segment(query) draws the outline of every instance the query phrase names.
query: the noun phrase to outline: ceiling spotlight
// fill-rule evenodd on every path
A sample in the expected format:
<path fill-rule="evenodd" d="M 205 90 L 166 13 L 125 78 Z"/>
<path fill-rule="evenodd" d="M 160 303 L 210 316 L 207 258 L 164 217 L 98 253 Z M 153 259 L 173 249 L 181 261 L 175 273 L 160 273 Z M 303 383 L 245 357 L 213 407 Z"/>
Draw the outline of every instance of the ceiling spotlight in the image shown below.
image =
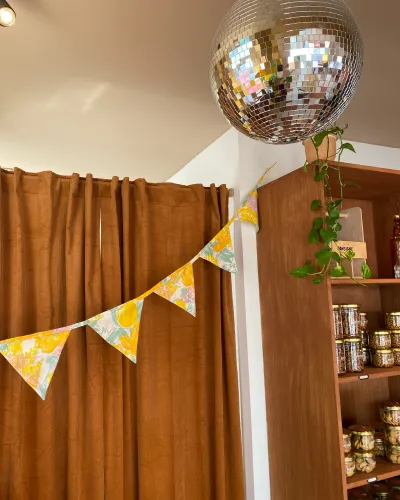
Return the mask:
<path fill-rule="evenodd" d="M 5 27 L 9 27 L 13 25 L 16 19 L 16 14 L 14 10 L 9 5 L 6 0 L 0 0 L 0 26 Z"/>

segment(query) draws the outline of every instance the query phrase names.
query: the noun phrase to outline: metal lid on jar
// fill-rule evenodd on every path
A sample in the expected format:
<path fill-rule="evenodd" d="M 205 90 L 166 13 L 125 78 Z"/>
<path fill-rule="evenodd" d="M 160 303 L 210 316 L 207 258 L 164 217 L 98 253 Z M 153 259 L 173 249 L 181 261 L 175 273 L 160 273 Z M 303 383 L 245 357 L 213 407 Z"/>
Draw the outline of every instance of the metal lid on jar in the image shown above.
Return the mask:
<path fill-rule="evenodd" d="M 368 348 L 367 347 L 363 347 L 362 349 L 363 353 L 364 351 L 368 351 Z"/>
<path fill-rule="evenodd" d="M 335 343 L 338 344 L 343 344 L 343 340 L 335 340 Z"/>
<path fill-rule="evenodd" d="M 365 312 L 360 312 L 360 314 L 359 312 L 360 316 L 365 317 L 367 316 L 367 313 Z"/>
<path fill-rule="evenodd" d="M 354 338 L 350 338 L 344 339 L 344 342 L 356 342 L 360 343 L 361 341 L 361 339 L 357 337 L 357 339 L 355 336 Z"/>
<path fill-rule="evenodd" d="M 377 354 L 375 353 L 384 354 L 388 354 L 393 353 L 392 349 L 375 349 L 374 353 Z"/>
<path fill-rule="evenodd" d="M 337 304 L 333 304 L 332 306 L 333 310 L 334 308 L 335 310 L 340 308 L 341 306 Z"/>
<path fill-rule="evenodd" d="M 392 348 L 392 351 L 395 352 L 399 352 L 400 350 L 400 348 Z"/>
<path fill-rule="evenodd" d="M 388 425 L 386 427 L 387 429 L 398 430 L 396 431 L 400 430 L 400 426 L 396 426 Z"/>
<path fill-rule="evenodd" d="M 350 453 L 347 454 L 346 453 L 344 458 L 346 463 L 354 462 L 354 458 L 352 454 Z"/>
<path fill-rule="evenodd" d="M 360 305 L 356 304 L 343 304 L 339 306 L 342 308 L 360 308 Z"/>
<path fill-rule="evenodd" d="M 361 451 L 354 451 L 354 456 L 367 457 L 375 457 L 375 451 L 363 451 L 359 450 Z"/>
<path fill-rule="evenodd" d="M 351 425 L 353 426 L 349 426 L 349 430 L 354 434 L 368 435 L 376 433 L 373 427 L 364 425 Z"/>
<path fill-rule="evenodd" d="M 371 331 L 369 332 L 373 335 L 391 335 L 391 331 L 387 330 L 376 330 L 375 331 Z"/>
<path fill-rule="evenodd" d="M 388 312 L 387 311 L 386 316 L 400 316 L 400 311 L 396 311 L 392 312 Z"/>
<path fill-rule="evenodd" d="M 394 329 L 389 331 L 393 334 L 398 334 L 400 333 L 400 329 Z"/>
<path fill-rule="evenodd" d="M 387 401 L 382 404 L 382 408 L 384 409 L 391 410 L 400 410 L 400 402 L 396 401 Z"/>

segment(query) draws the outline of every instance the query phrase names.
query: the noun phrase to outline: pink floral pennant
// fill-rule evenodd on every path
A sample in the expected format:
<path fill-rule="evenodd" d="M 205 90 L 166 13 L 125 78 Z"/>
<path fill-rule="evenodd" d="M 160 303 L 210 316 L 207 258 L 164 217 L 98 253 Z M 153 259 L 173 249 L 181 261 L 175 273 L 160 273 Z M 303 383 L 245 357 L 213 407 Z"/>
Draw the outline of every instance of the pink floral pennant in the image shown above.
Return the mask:
<path fill-rule="evenodd" d="M 191 261 L 189 263 L 179 269 L 167 277 L 158 285 L 154 289 L 154 293 L 162 297 L 180 307 L 195 317 L 196 315 L 195 290 L 193 268 Z"/>

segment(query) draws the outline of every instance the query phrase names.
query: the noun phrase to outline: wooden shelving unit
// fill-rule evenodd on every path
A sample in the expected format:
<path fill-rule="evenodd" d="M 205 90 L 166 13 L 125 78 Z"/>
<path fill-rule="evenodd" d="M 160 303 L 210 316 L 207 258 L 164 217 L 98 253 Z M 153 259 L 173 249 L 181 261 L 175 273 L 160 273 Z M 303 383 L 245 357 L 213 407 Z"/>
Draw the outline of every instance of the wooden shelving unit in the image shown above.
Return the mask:
<path fill-rule="evenodd" d="M 375 481 L 400 475 L 400 466 L 381 460 L 372 474 L 358 474 L 346 481 L 344 470 L 344 455 L 342 445 L 342 428 L 356 423 L 366 424 L 379 422 L 379 404 L 384 401 L 400 399 L 400 367 L 381 369 L 369 367 L 361 374 L 337 375 L 332 310 L 332 303 L 359 303 L 364 311 L 369 312 L 370 328 L 383 327 L 383 312 L 400 309 L 400 281 L 391 278 L 390 239 L 394 214 L 400 213 L 400 172 L 357 165 L 342 164 L 342 178 L 359 184 L 362 188 L 346 187 L 344 208 L 361 207 L 363 214 L 365 238 L 373 279 L 363 281 L 364 286 L 356 286 L 352 280 L 333 279 L 315 287 L 308 279 L 301 280 L 290 277 L 289 271 L 307 261 L 314 253 L 306 238 L 316 213 L 307 211 L 311 200 L 324 198 L 323 187 L 301 168 L 259 189 L 260 230 L 258 234 L 258 254 L 267 412 L 271 495 L 272 500 L 347 500 L 347 490 Z M 333 195 L 339 196 L 339 186 L 333 185 Z"/>

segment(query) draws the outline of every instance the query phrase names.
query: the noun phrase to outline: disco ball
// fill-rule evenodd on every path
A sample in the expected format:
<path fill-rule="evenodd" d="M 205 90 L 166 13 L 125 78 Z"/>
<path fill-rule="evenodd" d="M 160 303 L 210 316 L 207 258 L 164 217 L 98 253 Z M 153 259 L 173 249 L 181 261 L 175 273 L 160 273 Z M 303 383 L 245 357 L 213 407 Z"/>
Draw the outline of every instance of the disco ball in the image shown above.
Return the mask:
<path fill-rule="evenodd" d="M 344 111 L 354 94 L 361 75 L 363 63 L 363 42 L 356 22 L 345 0 L 238 0 L 223 20 L 214 40 L 210 72 L 210 80 L 214 96 L 224 115 L 235 128 L 249 137 L 269 143 L 277 144 L 298 142 L 328 128 Z"/>

